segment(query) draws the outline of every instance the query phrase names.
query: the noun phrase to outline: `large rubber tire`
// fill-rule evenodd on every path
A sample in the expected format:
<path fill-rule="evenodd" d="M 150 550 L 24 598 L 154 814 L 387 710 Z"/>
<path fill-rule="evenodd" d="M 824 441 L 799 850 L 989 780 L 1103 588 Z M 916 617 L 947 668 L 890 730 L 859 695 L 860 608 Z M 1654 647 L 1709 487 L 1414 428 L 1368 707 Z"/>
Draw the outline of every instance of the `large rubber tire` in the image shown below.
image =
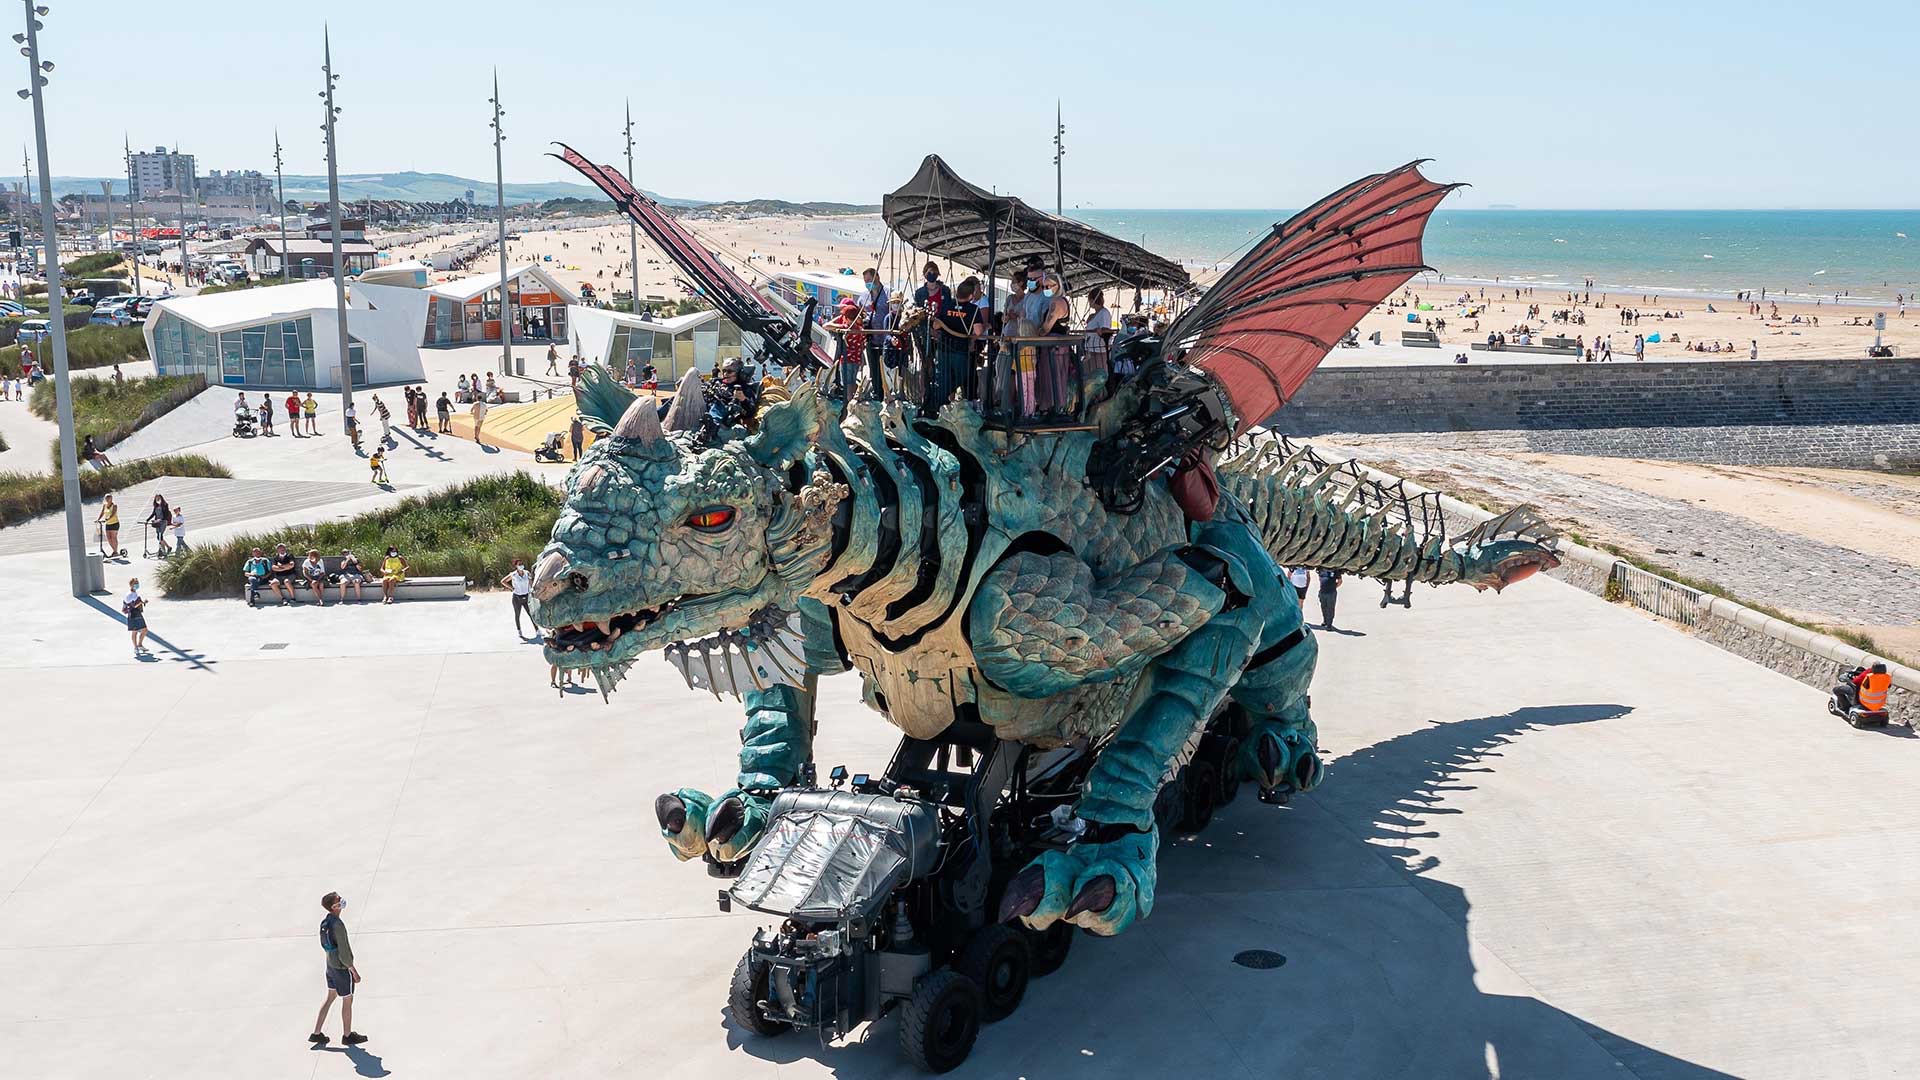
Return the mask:
<path fill-rule="evenodd" d="M 1021 929 L 1029 942 L 1031 958 L 1030 972 L 1032 977 L 1041 977 L 1052 974 L 1064 965 L 1074 940 L 1073 926 L 1063 921 L 1057 921 L 1044 930 Z"/>
<path fill-rule="evenodd" d="M 1223 807 L 1229 805 L 1237 798 L 1241 785 L 1241 777 L 1239 771 L 1239 758 L 1242 741 L 1238 736 L 1231 736 L 1225 739 L 1219 759 L 1219 795 L 1217 805 Z"/>
<path fill-rule="evenodd" d="M 1183 772 L 1180 787 L 1182 802 L 1178 828 L 1184 832 L 1199 832 L 1212 820 L 1217 804 L 1219 789 L 1218 771 L 1211 762 L 1195 758 Z"/>
<path fill-rule="evenodd" d="M 1031 944 L 1023 933 L 1006 924 L 984 926 L 968 939 L 955 959 L 953 967 L 980 986 L 982 998 L 982 1015 L 984 1022 L 991 1023 L 1005 1018 L 1016 1010 L 1024 996 L 1031 976 L 1032 960 Z"/>
<path fill-rule="evenodd" d="M 968 977 L 950 968 L 940 968 L 924 978 L 910 999 L 900 1008 L 899 1033 L 903 1055 L 918 1068 L 937 1074 L 951 1071 L 966 1060 L 978 1035 L 982 1016 L 982 1001 L 979 987 Z"/>
<path fill-rule="evenodd" d="M 775 1037 L 792 1029 L 790 1024 L 764 1017 L 756 1003 L 767 998 L 766 972 L 754 964 L 752 951 L 748 950 L 737 964 L 730 983 L 729 1003 L 736 1025 L 759 1037 Z"/>

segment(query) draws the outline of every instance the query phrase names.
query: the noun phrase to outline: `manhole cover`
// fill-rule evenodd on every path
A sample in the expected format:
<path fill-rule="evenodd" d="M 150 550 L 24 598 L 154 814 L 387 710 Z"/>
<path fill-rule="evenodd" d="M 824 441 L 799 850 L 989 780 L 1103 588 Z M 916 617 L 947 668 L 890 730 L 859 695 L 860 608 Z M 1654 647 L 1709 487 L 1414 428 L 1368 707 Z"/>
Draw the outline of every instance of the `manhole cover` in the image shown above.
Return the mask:
<path fill-rule="evenodd" d="M 1247 968 L 1257 970 L 1269 970 L 1283 966 L 1287 959 L 1281 954 L 1265 949 L 1252 949 L 1237 953 L 1233 959 L 1234 963 Z"/>
<path fill-rule="evenodd" d="M 269 651 L 282 650 L 287 649 L 290 643 L 284 642 L 273 642 L 271 643 L 266 643 L 260 646 L 260 651 Z"/>

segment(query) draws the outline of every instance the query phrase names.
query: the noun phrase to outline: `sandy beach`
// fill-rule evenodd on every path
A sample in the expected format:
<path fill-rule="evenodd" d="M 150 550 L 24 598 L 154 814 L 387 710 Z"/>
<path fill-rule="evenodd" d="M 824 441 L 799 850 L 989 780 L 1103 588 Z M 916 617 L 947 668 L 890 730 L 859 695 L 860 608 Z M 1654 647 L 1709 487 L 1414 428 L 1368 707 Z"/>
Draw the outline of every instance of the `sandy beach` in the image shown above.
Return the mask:
<path fill-rule="evenodd" d="M 1661 335 L 1645 347 L 1648 360 L 1746 359 L 1752 349 L 1760 359 L 1862 357 L 1873 341 L 1873 308 L 1833 303 L 1765 303 L 1757 316 L 1738 300 L 1594 292 L 1571 299 L 1564 293 L 1415 279 L 1402 294 L 1409 308 L 1377 308 L 1360 321 L 1362 337 L 1381 332 L 1383 342 L 1397 345 L 1402 330 L 1425 329 L 1430 320 L 1441 319 L 1439 362 L 1498 331 L 1513 337 L 1524 323 L 1538 337 L 1544 334 L 1584 338 L 1590 344 L 1610 335 L 1615 362 L 1632 362 L 1634 334 Z M 894 285 L 918 284 L 919 253 L 885 248 L 871 239 L 884 233 L 877 216 L 827 218 L 783 217 L 688 221 L 698 236 L 736 267 L 763 274 L 798 268 L 832 271 L 878 266 Z M 525 233 L 508 244 L 511 262 L 539 262 L 571 289 L 590 283 L 603 295 L 629 284 L 628 230 L 624 223 Z M 643 296 L 681 297 L 677 271 L 641 237 L 640 288 Z M 1904 316 L 1889 308 L 1883 339 L 1902 356 L 1920 351 L 1920 305 L 1909 305 Z M 420 258 L 450 245 L 457 237 L 439 237 L 423 243 L 389 249 L 392 259 Z M 459 237 L 491 235 L 491 224 L 477 224 Z M 1621 324 L 1622 308 L 1642 313 L 1637 325 Z M 1477 317 L 1461 317 L 1463 296 L 1481 310 Z M 1118 310 L 1131 306 L 1131 294 L 1107 299 Z M 463 274 L 491 272 L 490 257 Z M 1553 322 L 1558 310 L 1583 321 Z M 1539 305 L 1540 317 L 1527 317 L 1531 305 Z M 1203 282 L 1215 275 L 1210 269 L 1196 275 Z M 1706 343 L 1710 351 L 1694 351 L 1688 346 Z M 1406 321 L 1409 310 L 1420 317 L 1418 324 Z M 1419 303 L 1432 304 L 1430 312 L 1415 309 Z M 965 274 L 956 267 L 953 283 Z M 439 280 L 461 275 L 440 273 Z"/>

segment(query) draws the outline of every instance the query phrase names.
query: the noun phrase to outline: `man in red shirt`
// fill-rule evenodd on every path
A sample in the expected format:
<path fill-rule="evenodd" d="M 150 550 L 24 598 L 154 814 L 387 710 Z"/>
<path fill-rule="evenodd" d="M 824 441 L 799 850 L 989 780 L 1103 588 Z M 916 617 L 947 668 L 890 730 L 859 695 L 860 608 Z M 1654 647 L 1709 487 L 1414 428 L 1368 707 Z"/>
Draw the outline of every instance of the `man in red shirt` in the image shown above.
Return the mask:
<path fill-rule="evenodd" d="M 865 320 L 856 301 L 851 298 L 841 300 L 837 315 L 826 324 L 830 330 L 836 331 L 842 342 L 837 359 L 834 395 L 840 398 L 849 398 L 858 379 L 868 337 L 864 332 Z"/>
<path fill-rule="evenodd" d="M 297 392 L 290 391 L 284 403 L 288 421 L 288 426 L 296 437 L 302 437 L 299 423 L 301 406 L 301 402 Z"/>

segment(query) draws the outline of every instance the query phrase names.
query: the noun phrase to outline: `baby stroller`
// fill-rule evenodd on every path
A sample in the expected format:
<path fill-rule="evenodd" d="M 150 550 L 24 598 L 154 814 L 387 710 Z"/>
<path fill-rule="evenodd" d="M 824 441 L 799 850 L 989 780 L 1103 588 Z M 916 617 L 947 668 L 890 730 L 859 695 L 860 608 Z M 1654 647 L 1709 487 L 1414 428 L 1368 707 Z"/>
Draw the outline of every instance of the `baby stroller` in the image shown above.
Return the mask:
<path fill-rule="evenodd" d="M 534 452 L 535 460 L 539 462 L 548 462 L 559 463 L 565 461 L 562 449 L 563 433 L 555 431 L 547 434 L 543 442 Z"/>
<path fill-rule="evenodd" d="M 246 412 L 236 412 L 232 433 L 232 437 L 243 438 L 251 438 L 257 435 L 257 420 L 251 411 Z"/>

